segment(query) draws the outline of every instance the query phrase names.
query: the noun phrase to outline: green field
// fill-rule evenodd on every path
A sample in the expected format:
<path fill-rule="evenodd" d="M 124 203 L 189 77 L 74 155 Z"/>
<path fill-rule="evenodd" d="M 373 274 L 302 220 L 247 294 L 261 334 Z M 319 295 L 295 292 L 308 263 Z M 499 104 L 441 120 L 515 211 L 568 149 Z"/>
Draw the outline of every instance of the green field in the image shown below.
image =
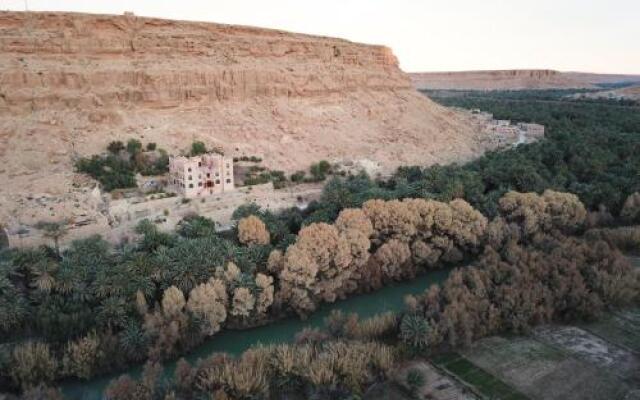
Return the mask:
<path fill-rule="evenodd" d="M 632 310 L 619 311 L 605 316 L 596 322 L 583 325 L 584 329 L 597 335 L 612 343 L 635 352 L 640 353 L 640 309 L 630 309 Z"/>
<path fill-rule="evenodd" d="M 487 372 L 469 361 L 458 353 L 448 353 L 434 357 L 431 361 L 437 366 L 452 374 L 458 379 L 473 388 L 485 398 L 491 399 L 512 400 L 525 400 L 529 398 L 524 395 Z"/>
<path fill-rule="evenodd" d="M 639 339 L 640 314 L 636 309 L 611 315 L 597 323 L 581 326 L 548 325 L 537 328 L 529 336 L 496 336 L 484 338 L 457 353 L 452 353 L 434 358 L 433 362 L 474 388 L 486 398 L 506 399 L 523 398 L 545 400 L 624 399 L 640 387 L 637 375 L 640 363 L 634 353 L 617 344 L 614 339 L 634 346 Z M 601 330 L 599 335 L 586 328 Z"/>

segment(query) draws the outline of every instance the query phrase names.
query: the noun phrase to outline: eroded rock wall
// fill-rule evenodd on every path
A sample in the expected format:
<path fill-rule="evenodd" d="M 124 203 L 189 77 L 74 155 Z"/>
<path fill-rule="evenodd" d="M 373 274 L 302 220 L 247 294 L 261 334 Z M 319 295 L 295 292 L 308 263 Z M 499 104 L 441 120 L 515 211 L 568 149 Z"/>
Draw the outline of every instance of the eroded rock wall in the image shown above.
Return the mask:
<path fill-rule="evenodd" d="M 110 141 L 134 138 L 154 143 L 174 154 L 187 148 L 193 140 L 201 140 L 234 156 L 260 155 L 268 167 L 292 172 L 319 160 L 371 160 L 389 171 L 400 165 L 443 163 L 471 158 L 484 150 L 483 143 L 465 118 L 428 100 L 414 89 L 408 76 L 400 70 L 395 56 L 387 47 L 354 43 L 345 40 L 248 27 L 136 17 L 63 13 L 32 13 L 0 12 L 0 220 L 58 218 L 66 214 L 88 213 L 73 184 L 73 158 L 102 152 Z M 31 198 L 48 198 L 44 206 L 32 204 Z"/>

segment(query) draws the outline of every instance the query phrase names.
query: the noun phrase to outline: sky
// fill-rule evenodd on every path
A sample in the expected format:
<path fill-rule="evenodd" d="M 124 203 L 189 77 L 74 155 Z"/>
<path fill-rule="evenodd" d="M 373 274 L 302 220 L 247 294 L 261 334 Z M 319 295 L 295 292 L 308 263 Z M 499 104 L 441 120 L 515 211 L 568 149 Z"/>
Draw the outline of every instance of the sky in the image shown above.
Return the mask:
<path fill-rule="evenodd" d="M 132 10 L 136 15 L 257 26 L 327 36 L 339 37 L 358 42 L 381 44 L 391 47 L 404 70 L 409 72 L 499 69 L 543 68 L 572 71 L 640 74 L 640 0 L 316 0 L 186 0 L 0 0 L 0 10 L 24 10 L 26 4 L 31 11 L 69 11 L 118 14 Z"/>

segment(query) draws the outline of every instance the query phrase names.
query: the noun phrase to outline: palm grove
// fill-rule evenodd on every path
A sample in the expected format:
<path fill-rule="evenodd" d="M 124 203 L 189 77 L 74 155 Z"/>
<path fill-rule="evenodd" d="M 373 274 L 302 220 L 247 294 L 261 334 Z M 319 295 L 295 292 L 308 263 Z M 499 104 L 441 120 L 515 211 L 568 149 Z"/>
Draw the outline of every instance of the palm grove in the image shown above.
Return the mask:
<path fill-rule="evenodd" d="M 141 223 L 136 242 L 112 247 L 97 236 L 76 242 L 60 253 L 49 247 L 4 251 L 0 279 L 0 325 L 4 344 L 0 349 L 1 386 L 31 392 L 65 377 L 87 378 L 148 360 L 142 381 L 122 377 L 108 389 L 109 398 L 189 398 L 197 392 L 237 398 L 259 397 L 286 389 L 338 397 L 361 393 L 373 382 L 386 379 L 397 359 L 412 354 L 467 344 L 479 337 L 501 331 L 523 332 L 536 323 L 594 317 L 607 308 L 638 301 L 638 277 L 608 236 L 587 229 L 612 224 L 639 222 L 638 175 L 640 168 L 640 112 L 620 105 L 568 102 L 551 110 L 532 102 L 514 101 L 508 97 L 487 98 L 481 108 L 543 123 L 549 127 L 549 140 L 490 154 L 467 165 L 402 168 L 388 181 L 374 181 L 364 175 L 328 182 L 321 200 L 303 212 L 293 208 L 277 215 L 248 205 L 235 211 L 239 223 L 233 235 L 217 234 L 214 222 L 195 215 L 184 220 L 173 235 L 161 232 L 150 222 Z M 408 301 L 405 313 L 364 322 L 337 315 L 322 332 L 306 332 L 295 344 L 254 349 L 237 359 L 219 354 L 192 367 L 183 363 L 170 384 L 158 385 L 159 361 L 182 355 L 223 328 L 241 329 L 291 314 L 309 315 L 323 302 L 331 302 L 354 293 L 373 290 L 394 281 L 413 278 L 431 269 L 464 264 L 471 266 L 455 269 L 444 284 Z"/>

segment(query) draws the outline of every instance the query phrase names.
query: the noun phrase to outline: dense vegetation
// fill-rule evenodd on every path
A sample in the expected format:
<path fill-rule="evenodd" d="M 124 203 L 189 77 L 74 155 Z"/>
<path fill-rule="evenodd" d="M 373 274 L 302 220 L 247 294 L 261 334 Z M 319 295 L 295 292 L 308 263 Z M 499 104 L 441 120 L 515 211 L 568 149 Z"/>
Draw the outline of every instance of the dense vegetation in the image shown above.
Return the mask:
<path fill-rule="evenodd" d="M 444 342 L 454 346 L 503 329 L 518 332 L 542 321 L 596 317 L 606 307 L 627 304 L 638 297 L 638 277 L 615 248 L 596 237 L 591 240 L 567 236 L 583 231 L 588 214 L 575 195 L 546 191 L 542 194 L 509 192 L 499 200 L 498 216 L 491 221 L 459 198 L 448 203 L 422 199 L 369 200 L 360 208 L 343 209 L 333 224 L 319 222 L 303 227 L 285 251 L 272 247 L 268 225 L 252 214 L 239 220 L 236 238 L 223 239 L 214 232 L 212 222 L 198 216 L 183 220 L 177 234 L 160 233 L 150 221 L 139 226 L 140 240 L 114 249 L 97 237 L 75 242 L 59 255 L 50 249 L 14 250 L 4 255 L 2 283 L 2 330 L 5 340 L 31 338 L 8 347 L 1 375 L 7 382 L 25 389 L 68 376 L 87 379 L 99 372 L 122 368 L 127 364 L 147 359 L 156 362 L 184 353 L 224 327 L 249 327 L 292 312 L 306 316 L 322 302 L 330 302 L 353 293 L 375 289 L 397 280 L 412 278 L 422 271 L 454 264 L 466 259 L 478 259 L 474 267 L 454 272 L 441 289 L 434 288 L 422 299 L 416 299 L 398 327 L 401 341 L 416 349 L 434 348 Z M 206 390 L 229 389 L 217 376 Z M 339 391 L 361 392 L 368 377 L 357 389 L 336 383 Z M 262 387 L 249 386 L 255 395 L 267 390 L 268 385 Z"/>
<path fill-rule="evenodd" d="M 603 204 L 613 213 L 617 213 L 628 195 L 640 189 L 640 105 L 630 106 L 624 102 L 612 100 L 597 100 L 589 101 L 565 99 L 566 91 L 536 91 L 532 92 L 517 92 L 459 93 L 455 96 L 436 96 L 435 99 L 445 105 L 479 109 L 493 113 L 496 118 L 539 123 L 546 126 L 546 139 L 538 143 L 487 155 L 474 162 L 461 167 L 448 167 L 438 170 L 428 169 L 425 174 L 414 175 L 409 181 L 416 181 L 423 177 L 444 183 L 427 188 L 433 192 L 444 194 L 463 190 L 465 196 L 473 205 L 490 214 L 496 200 L 505 190 L 534 191 L 539 192 L 547 188 L 572 192 L 578 195 L 588 208 L 594 209 Z M 452 177 L 451 183 L 445 182 Z"/>
<path fill-rule="evenodd" d="M 547 100 L 525 102 L 493 94 L 442 100 L 494 112 L 497 117 L 545 123 L 549 138 L 537 143 L 490 154 L 464 166 L 403 167 L 388 181 L 375 181 L 364 175 L 328 181 L 320 201 L 303 211 L 291 209 L 277 215 L 251 206 L 240 207 L 233 216 L 240 220 L 234 235 L 216 234 L 214 222 L 197 216 L 184 219 L 174 234 L 160 232 L 150 221 L 140 224 L 136 241 L 112 247 L 97 236 L 76 242 L 62 252 L 50 247 L 6 251 L 0 254 L 0 336 L 0 386 L 26 390 L 67 377 L 87 378 L 149 359 L 140 383 L 125 377 L 112 384 L 108 393 L 111 399 L 187 398 L 215 393 L 218 398 L 254 398 L 290 390 L 310 396 L 343 398 L 364 392 L 369 385 L 386 379 L 395 359 L 412 352 L 435 351 L 443 346 L 456 346 L 498 331 L 520 332 L 539 322 L 595 317 L 605 308 L 638 300 L 638 277 L 601 229 L 582 236 L 586 227 L 622 221 L 635 224 L 640 214 L 639 185 L 640 116 L 637 109 L 619 105 L 556 101 L 547 107 Z M 309 314 L 321 303 L 379 287 L 396 280 L 412 278 L 424 271 L 466 261 L 473 266 L 455 271 L 443 285 L 409 301 L 407 312 L 360 323 L 353 317 L 335 315 L 324 332 L 306 332 L 295 345 L 255 349 L 236 359 L 217 354 L 195 366 L 181 365 L 172 384 L 158 385 L 159 361 L 182 354 L 225 327 L 238 328 L 260 324 L 290 313 Z M 546 189 L 562 189 L 578 196 Z M 384 339 L 388 345 L 370 342 Z"/>
<path fill-rule="evenodd" d="M 135 173 L 146 175 L 159 175 L 168 172 L 169 156 L 163 149 L 156 149 L 156 143 L 148 143 L 144 152 L 141 142 L 135 139 L 130 139 L 125 146 L 121 141 L 113 141 L 107 146 L 108 154 L 102 155 L 95 155 L 91 157 L 78 159 L 75 165 L 78 172 L 86 173 L 101 183 L 105 191 L 109 191 L 136 187 Z"/>

